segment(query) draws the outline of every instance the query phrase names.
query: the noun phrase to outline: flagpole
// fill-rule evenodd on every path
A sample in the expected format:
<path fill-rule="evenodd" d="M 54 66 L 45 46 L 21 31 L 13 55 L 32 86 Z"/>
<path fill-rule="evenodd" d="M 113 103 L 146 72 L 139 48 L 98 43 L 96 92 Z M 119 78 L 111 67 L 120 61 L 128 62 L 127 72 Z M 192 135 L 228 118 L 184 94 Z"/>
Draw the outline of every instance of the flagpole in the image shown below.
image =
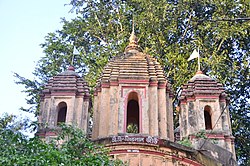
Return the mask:
<path fill-rule="evenodd" d="M 200 64 L 200 60 L 199 47 L 198 48 L 198 71 L 201 71 Z"/>

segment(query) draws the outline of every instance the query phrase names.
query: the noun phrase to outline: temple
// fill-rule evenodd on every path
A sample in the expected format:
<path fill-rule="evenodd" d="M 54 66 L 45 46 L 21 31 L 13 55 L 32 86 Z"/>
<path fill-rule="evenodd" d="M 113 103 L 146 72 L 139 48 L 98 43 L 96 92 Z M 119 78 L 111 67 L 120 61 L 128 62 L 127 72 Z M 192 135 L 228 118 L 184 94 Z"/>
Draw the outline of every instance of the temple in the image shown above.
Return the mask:
<path fill-rule="evenodd" d="M 64 122 L 67 124 L 75 124 L 91 137 L 93 142 L 105 145 L 110 151 L 110 155 L 115 159 L 119 159 L 128 165 L 133 166 L 174 166 L 178 165 L 187 166 L 192 166 L 237 165 L 235 160 L 234 139 L 232 132 L 228 107 L 228 100 L 223 87 L 220 83 L 199 71 L 189 80 L 187 84 L 183 85 L 181 94 L 179 98 L 179 122 L 180 126 L 174 130 L 173 117 L 173 94 L 171 90 L 171 86 L 165 76 L 162 66 L 150 55 L 143 53 L 138 43 L 138 40 L 133 31 L 129 42 L 123 53 L 110 60 L 104 68 L 95 88 L 93 102 L 90 102 L 89 88 L 86 81 L 79 77 L 71 65 L 66 71 L 50 79 L 41 95 L 41 108 L 39 118 L 39 123 L 47 125 L 40 127 L 37 133 L 42 139 L 49 140 L 57 135 L 51 129 L 57 129 L 60 122 Z M 92 133 L 88 133 L 90 120 L 93 121 Z M 182 140 L 187 140 L 191 145 L 190 147 L 182 145 Z M 93 113 L 93 118 L 88 115 L 92 107 Z"/>

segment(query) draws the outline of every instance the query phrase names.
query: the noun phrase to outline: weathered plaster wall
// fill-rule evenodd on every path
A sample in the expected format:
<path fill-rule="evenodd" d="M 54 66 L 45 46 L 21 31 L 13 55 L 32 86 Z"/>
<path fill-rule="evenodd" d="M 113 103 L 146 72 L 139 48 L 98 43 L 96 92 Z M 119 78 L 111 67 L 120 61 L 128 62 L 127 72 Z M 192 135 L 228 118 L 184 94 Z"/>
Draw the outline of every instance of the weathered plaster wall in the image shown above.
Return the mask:
<path fill-rule="evenodd" d="M 108 135 L 116 135 L 118 132 L 118 111 L 119 95 L 119 87 L 117 86 L 110 86 L 110 115 L 109 122 L 110 120 L 109 127 L 109 131 Z"/>
<path fill-rule="evenodd" d="M 100 105 L 99 109 L 100 109 L 99 113 L 100 115 L 99 132 L 98 137 L 103 138 L 101 137 L 106 137 L 108 134 L 109 123 L 110 121 L 109 122 L 110 110 L 110 104 L 109 100 L 110 100 L 109 88 L 102 88 L 102 90 L 100 98 Z"/>
<path fill-rule="evenodd" d="M 149 99 L 148 103 L 149 107 L 149 126 L 150 126 L 149 130 L 149 134 L 152 136 L 159 136 L 159 132 L 158 128 L 159 130 L 158 121 L 158 112 L 159 114 L 158 105 L 158 99 L 157 86 L 150 86 L 149 89 Z"/>
<path fill-rule="evenodd" d="M 166 89 L 164 88 L 159 88 L 158 91 L 158 105 L 159 111 L 158 115 L 159 121 L 158 126 L 159 124 L 159 137 L 165 139 L 169 138 L 167 136 L 167 110 L 166 106 L 167 108 L 166 101 L 167 101 L 166 98 Z"/>
<path fill-rule="evenodd" d="M 75 125 L 82 129 L 86 134 L 87 130 L 87 123 L 88 113 L 89 101 L 85 100 L 81 97 L 69 96 L 50 96 L 49 98 L 45 98 L 41 105 L 41 112 L 39 118 L 41 123 L 46 126 L 50 128 L 54 128 L 58 126 L 57 125 L 58 107 L 59 103 L 64 102 L 67 104 L 67 110 L 66 119 L 65 123 Z"/>

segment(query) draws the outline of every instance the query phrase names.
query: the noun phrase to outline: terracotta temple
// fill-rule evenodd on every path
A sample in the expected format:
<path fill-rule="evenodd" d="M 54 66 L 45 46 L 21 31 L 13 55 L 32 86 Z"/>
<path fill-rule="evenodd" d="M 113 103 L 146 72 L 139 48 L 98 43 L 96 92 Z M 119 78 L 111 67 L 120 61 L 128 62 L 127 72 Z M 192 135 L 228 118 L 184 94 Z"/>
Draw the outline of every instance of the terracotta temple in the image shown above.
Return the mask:
<path fill-rule="evenodd" d="M 138 40 L 133 31 L 131 35 L 129 43 L 122 54 L 115 56 L 108 63 L 104 68 L 95 88 L 93 101 L 91 103 L 88 84 L 74 71 L 74 67 L 70 66 L 66 71 L 50 79 L 41 95 L 41 107 L 39 119 L 39 123 L 46 125 L 40 127 L 37 133 L 42 139 L 49 140 L 57 135 L 55 131 L 58 127 L 58 123 L 63 122 L 76 125 L 89 135 L 95 143 L 103 144 L 110 149 L 110 155 L 116 159 L 120 159 L 130 166 L 208 166 L 237 165 L 235 158 L 234 139 L 232 132 L 228 107 L 228 100 L 223 87 L 220 83 L 199 71 L 182 87 L 182 91 L 179 98 L 179 127 L 174 130 L 173 117 L 173 95 L 171 90 L 171 86 L 165 76 L 162 66 L 150 55 L 143 53 L 138 44 Z M 186 140 L 192 143 L 191 147 L 180 144 L 179 140 Z M 90 110 L 93 110 L 93 116 L 90 118 Z M 89 126 L 89 121 L 93 122 L 93 125 Z"/>

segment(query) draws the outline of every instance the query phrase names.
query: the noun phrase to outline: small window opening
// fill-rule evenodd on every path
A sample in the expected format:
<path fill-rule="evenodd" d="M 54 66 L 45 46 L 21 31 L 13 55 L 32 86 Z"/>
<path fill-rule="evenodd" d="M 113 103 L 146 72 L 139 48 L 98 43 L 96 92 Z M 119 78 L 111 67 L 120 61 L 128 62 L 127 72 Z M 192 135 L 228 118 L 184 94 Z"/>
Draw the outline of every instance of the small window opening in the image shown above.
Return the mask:
<path fill-rule="evenodd" d="M 61 123 L 65 123 L 66 121 L 67 108 L 67 104 L 65 102 L 61 102 L 60 104 L 59 102 L 58 109 L 58 114 L 57 121 L 57 125 Z"/>
<path fill-rule="evenodd" d="M 211 107 L 209 106 L 205 106 L 204 111 L 204 115 L 205 125 L 205 129 L 208 130 L 212 130 L 212 126 L 211 115 Z"/>
<path fill-rule="evenodd" d="M 126 123 L 127 129 L 127 133 L 139 133 L 139 109 L 138 96 L 136 92 L 131 92 L 128 97 L 127 110 L 127 125 Z"/>

